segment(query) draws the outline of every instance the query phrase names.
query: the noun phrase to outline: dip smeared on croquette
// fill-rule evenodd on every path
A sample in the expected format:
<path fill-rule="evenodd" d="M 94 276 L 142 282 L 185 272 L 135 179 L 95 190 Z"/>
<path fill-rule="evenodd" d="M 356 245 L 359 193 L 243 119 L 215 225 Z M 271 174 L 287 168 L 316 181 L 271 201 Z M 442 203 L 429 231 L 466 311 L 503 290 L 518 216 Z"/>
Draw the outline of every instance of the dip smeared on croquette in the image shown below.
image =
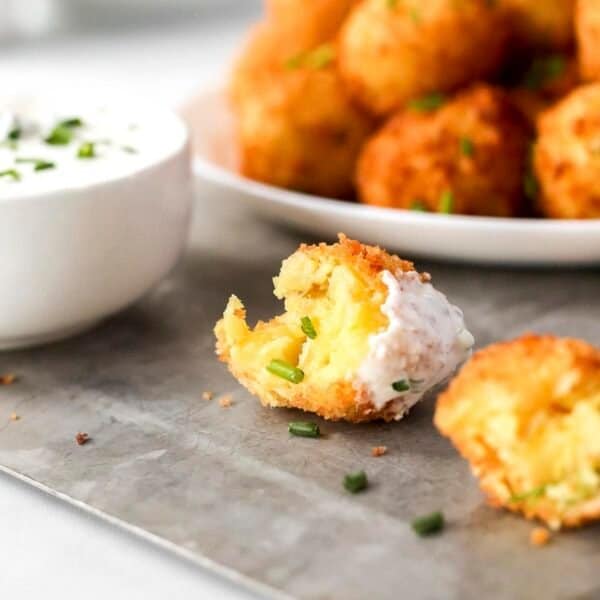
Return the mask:
<path fill-rule="evenodd" d="M 397 420 L 431 388 L 448 377 L 468 355 L 473 339 L 465 328 L 461 312 L 430 284 L 428 275 L 416 273 L 413 265 L 376 247 L 366 246 L 341 235 L 339 244 L 329 245 L 303 246 L 283 263 L 280 275 L 274 279 L 276 296 L 285 301 L 285 312 L 267 322 L 260 322 L 253 328 L 248 327 L 244 306 L 236 296 L 231 297 L 222 319 L 216 325 L 217 353 L 240 382 L 269 406 L 294 407 L 313 412 L 329 419 L 343 419 L 355 422 L 378 419 Z"/>
<path fill-rule="evenodd" d="M 372 404 L 378 410 L 392 400 L 399 419 L 429 390 L 447 379 L 461 363 L 467 359 L 475 340 L 465 326 L 462 311 L 448 302 L 447 298 L 419 275 L 416 271 L 395 275 L 385 270 L 380 276 L 388 289 L 388 296 L 381 308 L 389 323 L 387 328 L 369 339 L 370 351 L 358 370 L 357 386 L 364 386 L 368 389 Z"/>

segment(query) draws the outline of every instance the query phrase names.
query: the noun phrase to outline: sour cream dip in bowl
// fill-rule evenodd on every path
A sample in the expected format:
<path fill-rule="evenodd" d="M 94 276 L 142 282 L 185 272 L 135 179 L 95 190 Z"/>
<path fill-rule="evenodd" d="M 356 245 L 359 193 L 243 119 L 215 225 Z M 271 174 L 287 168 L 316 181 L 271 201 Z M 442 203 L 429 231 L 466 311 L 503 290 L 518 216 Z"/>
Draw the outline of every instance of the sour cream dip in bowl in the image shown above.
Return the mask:
<path fill-rule="evenodd" d="M 188 136 L 185 125 L 174 113 L 142 102 L 80 98 L 27 98 L 0 99 L 0 350 L 29 346 L 64 338 L 88 328 L 139 299 L 170 271 L 182 252 L 187 236 L 192 199 Z"/>

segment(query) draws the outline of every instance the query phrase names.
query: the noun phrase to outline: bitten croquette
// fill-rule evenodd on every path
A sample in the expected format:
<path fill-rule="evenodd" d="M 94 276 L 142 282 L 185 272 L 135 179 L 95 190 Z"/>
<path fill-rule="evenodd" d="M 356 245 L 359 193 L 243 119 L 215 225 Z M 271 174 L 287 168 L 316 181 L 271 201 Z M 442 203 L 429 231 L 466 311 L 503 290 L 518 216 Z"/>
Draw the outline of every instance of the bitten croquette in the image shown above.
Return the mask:
<path fill-rule="evenodd" d="M 413 99 L 432 92 L 447 92 L 493 73 L 499 66 L 504 56 L 508 31 L 502 12 L 486 0 L 432 0 L 425 3 L 418 0 L 365 0 L 351 12 L 340 33 L 339 44 L 339 68 L 348 89 L 359 102 L 376 115 L 388 115 Z"/>
<path fill-rule="evenodd" d="M 583 341 L 549 336 L 527 335 L 513 341 L 498 343 L 476 353 L 439 398 L 435 414 L 435 424 L 442 434 L 448 437 L 468 461 L 490 503 L 546 522 L 551 528 L 574 527 L 600 518 L 600 362 L 600 351 Z"/>
<path fill-rule="evenodd" d="M 573 219 L 600 218 L 600 82 L 579 87 L 556 105 L 542 113 L 538 121 L 539 136 L 534 151 L 535 174 L 539 183 L 538 206 L 544 215 L 552 218 Z"/>
<path fill-rule="evenodd" d="M 523 180 L 527 165 L 528 148 L 531 136 L 529 128 L 503 91 L 486 85 L 479 85 L 447 101 L 441 108 L 430 112 L 408 108 L 394 116 L 365 146 L 359 160 L 356 179 L 360 200 L 365 203 L 379 206 L 476 215 L 516 216 L 523 212 Z"/>
<path fill-rule="evenodd" d="M 315 413 L 327 419 L 355 422 L 399 419 L 432 388 L 446 379 L 469 354 L 474 339 L 465 328 L 462 313 L 429 283 L 430 276 L 417 274 L 412 264 L 375 247 L 364 245 L 340 235 L 339 244 L 302 246 L 282 264 L 281 272 L 274 280 L 276 297 L 285 300 L 285 312 L 252 328 L 247 324 L 245 308 L 237 296 L 231 296 L 221 320 L 216 324 L 217 354 L 238 380 L 266 406 L 297 408 Z"/>

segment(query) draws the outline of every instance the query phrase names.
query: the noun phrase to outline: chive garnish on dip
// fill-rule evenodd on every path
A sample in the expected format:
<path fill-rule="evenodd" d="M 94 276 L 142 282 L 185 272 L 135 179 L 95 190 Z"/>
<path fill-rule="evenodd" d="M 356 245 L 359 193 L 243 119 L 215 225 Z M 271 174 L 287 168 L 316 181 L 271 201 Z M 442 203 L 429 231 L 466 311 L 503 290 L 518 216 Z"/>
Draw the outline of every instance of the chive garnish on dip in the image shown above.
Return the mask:
<path fill-rule="evenodd" d="M 15 162 L 22 164 L 33 164 L 33 171 L 40 171 L 55 168 L 55 163 L 43 159 L 33 158 L 16 158 Z"/>
<path fill-rule="evenodd" d="M 95 148 L 95 144 L 92 142 L 85 142 L 80 145 L 77 154 L 78 158 L 87 159 L 96 157 Z"/>
<path fill-rule="evenodd" d="M 357 472 L 347 474 L 344 478 L 343 483 L 346 490 L 352 493 L 357 493 L 366 489 L 368 485 L 368 481 L 366 473 L 362 470 Z"/>
<path fill-rule="evenodd" d="M 71 142 L 73 135 L 71 128 L 61 125 L 57 125 L 50 133 L 45 140 L 46 143 L 52 145 L 67 145 Z"/>
<path fill-rule="evenodd" d="M 304 373 L 301 369 L 290 364 L 285 361 L 277 359 L 273 359 L 266 368 L 269 372 L 290 382 L 296 384 L 300 383 L 304 378 Z"/>
<path fill-rule="evenodd" d="M 17 170 L 13 169 L 5 169 L 7 170 L 0 171 L 0 177 L 8 177 L 12 179 L 14 181 L 20 181 L 21 177 L 20 173 Z"/>
<path fill-rule="evenodd" d="M 7 136 L 7 139 L 13 141 L 19 140 L 22 134 L 22 130 L 20 126 L 19 125 L 15 125 L 9 132 Z"/>
<path fill-rule="evenodd" d="M 83 123 L 82 119 L 78 117 L 74 117 L 74 118 L 65 119 L 58 124 L 58 126 L 63 127 L 69 128 L 82 127 Z"/>
<path fill-rule="evenodd" d="M 392 383 L 392 388 L 397 392 L 405 392 L 410 390 L 410 385 L 409 383 L 406 379 L 402 379 Z"/>
<path fill-rule="evenodd" d="M 295 422 L 290 422 L 288 425 L 288 430 L 290 434 L 296 436 L 301 437 L 316 438 L 320 436 L 320 429 L 318 425 L 311 422 L 307 422 L 297 421 Z"/>
<path fill-rule="evenodd" d="M 413 519 L 412 526 L 413 530 L 421 537 L 427 536 L 441 531 L 444 527 L 444 518 L 442 512 L 434 512 L 434 513 Z"/>
<path fill-rule="evenodd" d="M 315 339 L 317 337 L 317 333 L 311 320 L 308 316 L 306 316 L 301 318 L 301 328 L 304 334 L 311 339 Z"/>

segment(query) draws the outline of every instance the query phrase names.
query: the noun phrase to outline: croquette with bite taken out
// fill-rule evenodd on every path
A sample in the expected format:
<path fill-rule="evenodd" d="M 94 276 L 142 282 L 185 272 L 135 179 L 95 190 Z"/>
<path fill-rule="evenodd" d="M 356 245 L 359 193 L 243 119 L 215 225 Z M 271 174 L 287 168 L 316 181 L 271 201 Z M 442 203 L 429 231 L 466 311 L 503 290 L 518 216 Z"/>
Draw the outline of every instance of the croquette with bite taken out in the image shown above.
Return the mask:
<path fill-rule="evenodd" d="M 267 322 L 259 322 L 253 329 L 247 324 L 245 307 L 235 295 L 231 297 L 221 320 L 216 324 L 217 354 L 236 378 L 266 406 L 296 408 L 316 413 L 327 419 L 352 421 L 399 420 L 428 391 L 448 378 L 469 355 L 473 340 L 464 323 L 462 313 L 431 285 L 428 274 L 419 274 L 412 264 L 375 247 L 365 245 L 341 235 L 337 244 L 303 245 L 283 263 L 279 276 L 274 279 L 275 295 L 285 303 L 285 312 Z"/>
<path fill-rule="evenodd" d="M 578 526 L 600 518 L 600 350 L 580 340 L 548 336 L 526 335 L 516 340 L 495 344 L 475 354 L 438 400 L 434 423 L 469 462 L 491 504 L 524 514 L 528 518 L 538 518 L 553 528 Z"/>

